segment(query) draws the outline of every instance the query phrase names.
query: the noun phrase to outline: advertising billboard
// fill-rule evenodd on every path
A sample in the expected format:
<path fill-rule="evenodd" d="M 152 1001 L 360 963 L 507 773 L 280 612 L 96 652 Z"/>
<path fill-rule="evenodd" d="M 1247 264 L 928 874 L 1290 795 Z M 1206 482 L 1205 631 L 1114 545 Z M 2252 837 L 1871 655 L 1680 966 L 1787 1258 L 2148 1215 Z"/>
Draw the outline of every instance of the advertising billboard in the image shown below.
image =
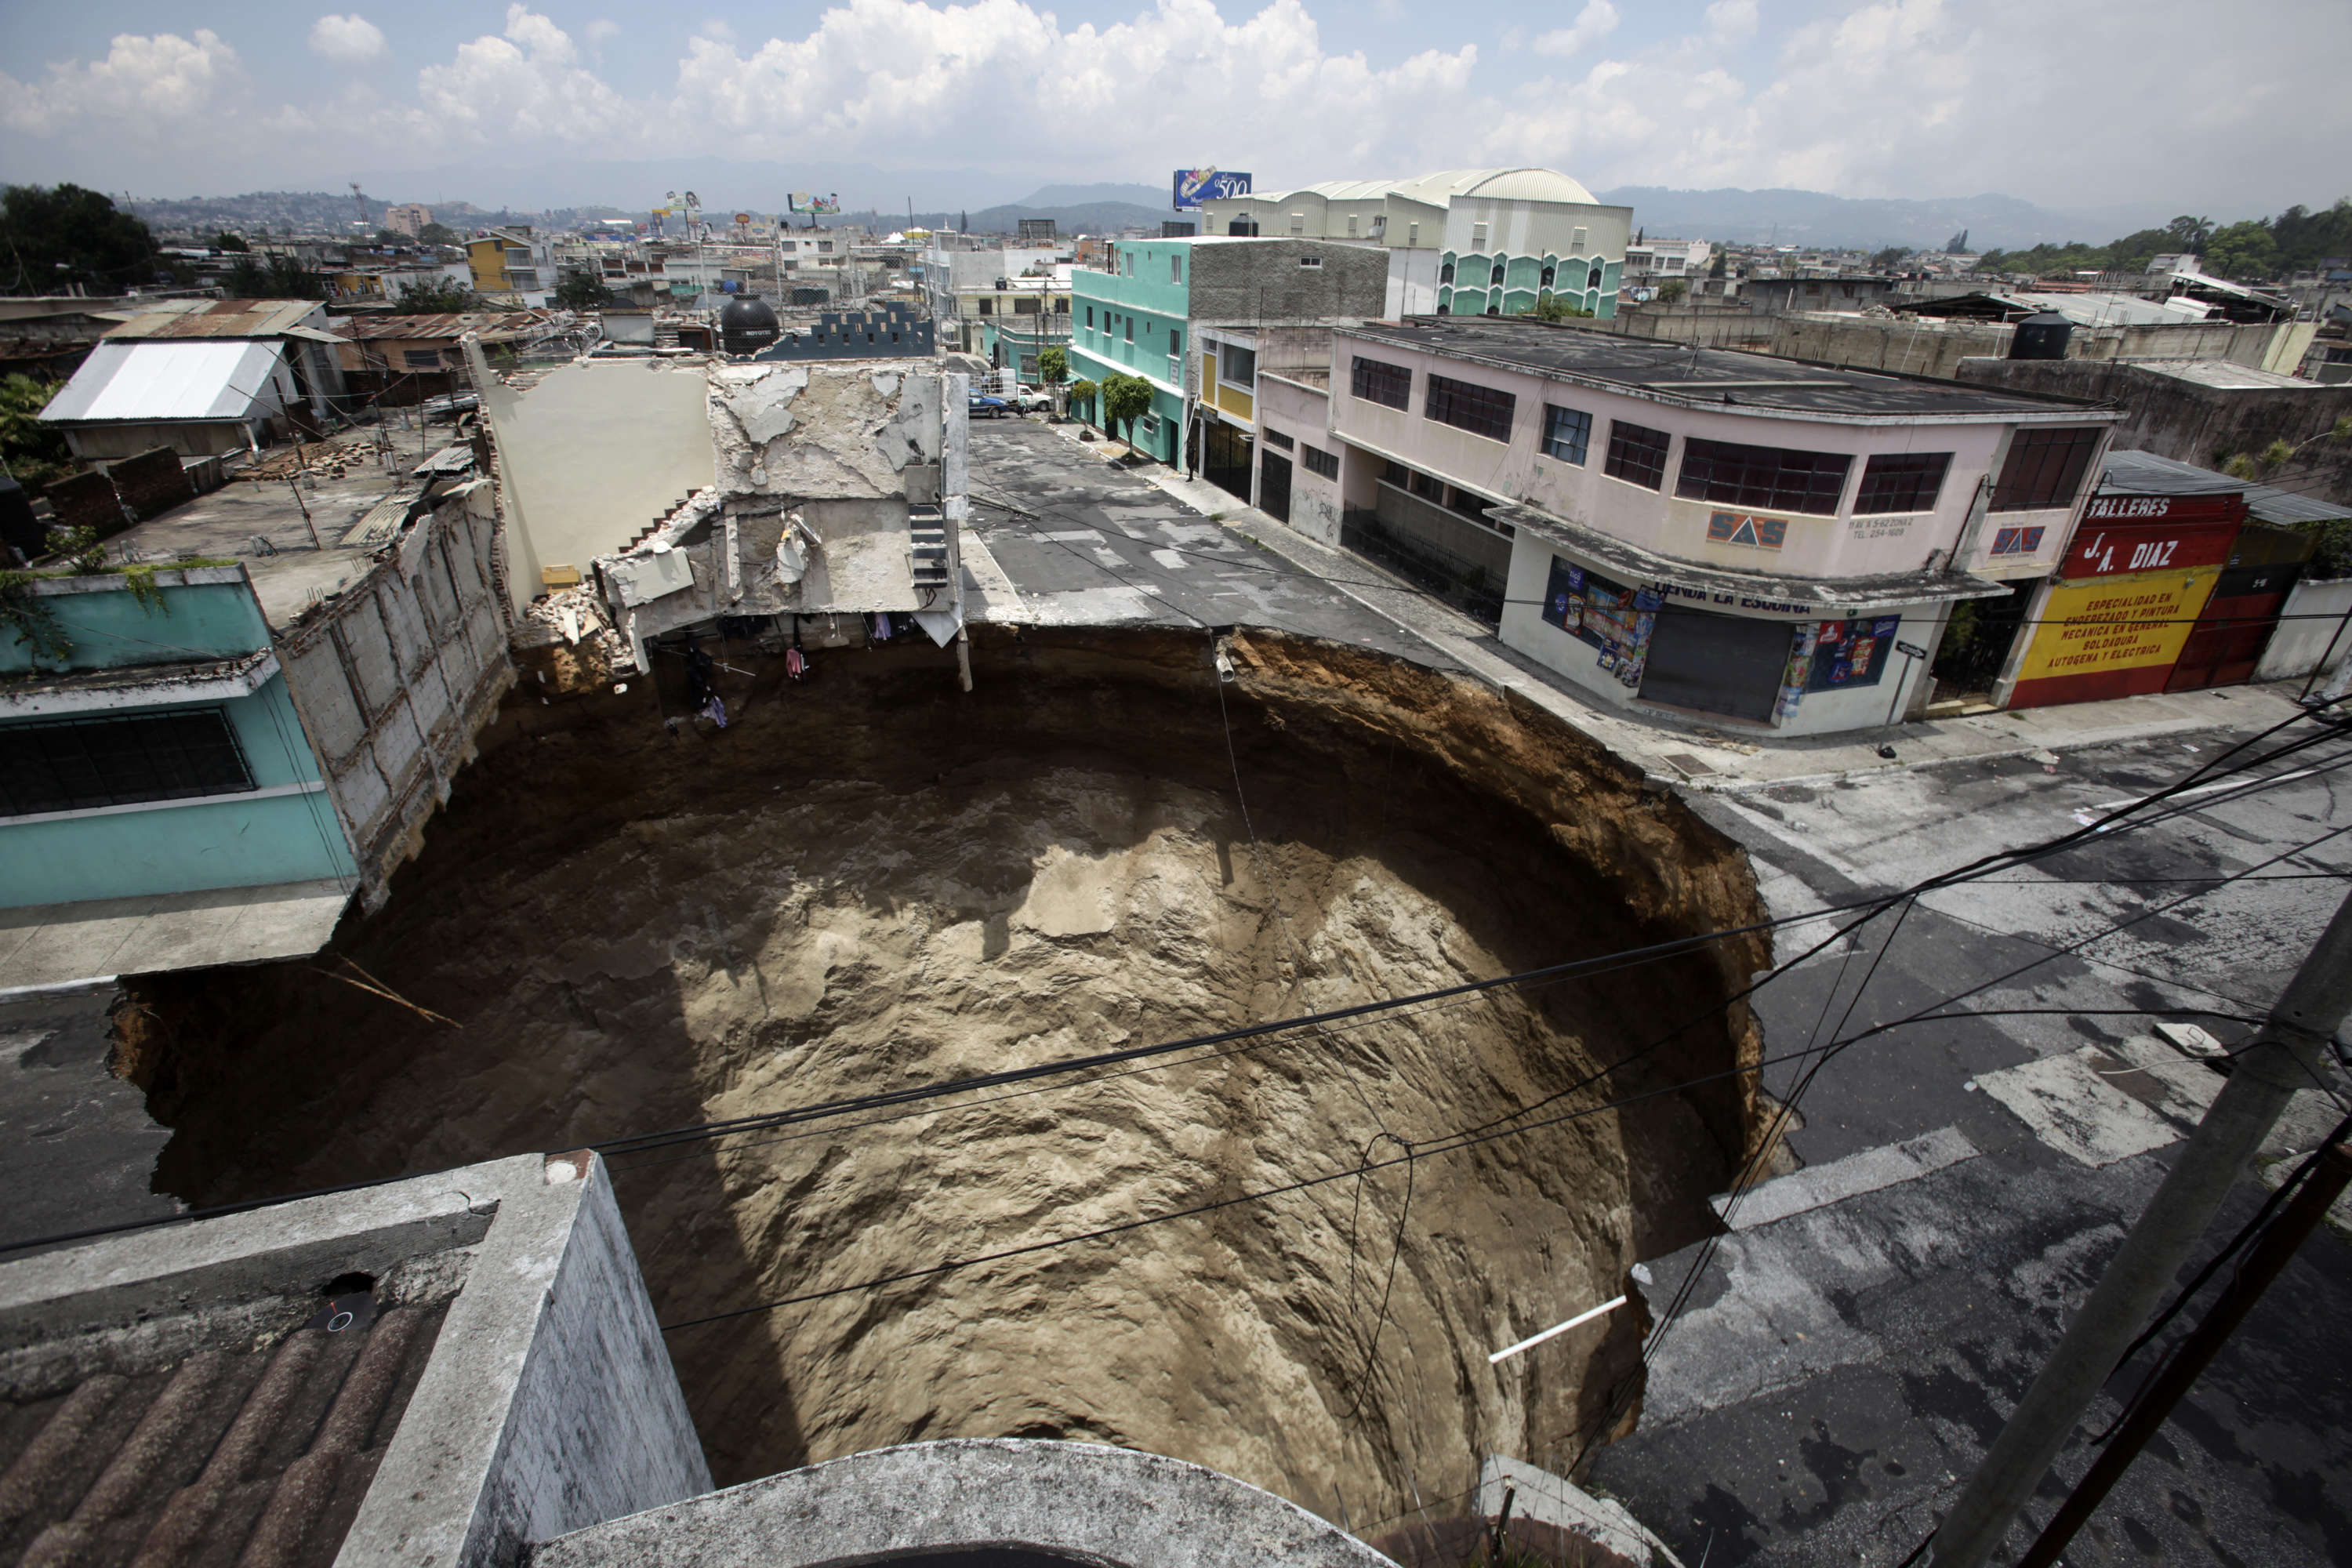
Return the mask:
<path fill-rule="evenodd" d="M 805 215 L 836 215 L 841 211 L 840 201 L 837 194 L 816 195 L 804 192 L 794 192 L 788 198 L 788 210 L 793 213 Z"/>
<path fill-rule="evenodd" d="M 1177 211 L 1197 210 L 1203 201 L 1250 195 L 1254 177 L 1248 173 L 1219 170 L 1212 166 L 1194 169 L 1175 171 L 1173 178 L 1173 206 Z"/>
<path fill-rule="evenodd" d="M 2206 563 L 2183 570 L 2179 561 L 2170 561 L 2166 569 L 2058 583 L 2050 589 L 2009 704 L 2013 710 L 2162 691 L 2220 574 L 2217 566 Z"/>

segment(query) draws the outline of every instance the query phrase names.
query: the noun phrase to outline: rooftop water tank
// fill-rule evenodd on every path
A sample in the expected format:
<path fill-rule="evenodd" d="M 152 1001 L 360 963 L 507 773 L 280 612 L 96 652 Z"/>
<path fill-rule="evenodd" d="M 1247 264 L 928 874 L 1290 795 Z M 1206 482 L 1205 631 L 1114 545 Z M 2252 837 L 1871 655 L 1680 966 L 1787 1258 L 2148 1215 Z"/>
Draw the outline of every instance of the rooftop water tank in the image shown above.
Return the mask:
<path fill-rule="evenodd" d="M 2015 326 L 2009 358 L 2015 360 L 2062 360 L 2065 358 L 2073 324 L 2063 314 L 2055 310 L 2043 310 L 2020 320 Z"/>
<path fill-rule="evenodd" d="M 780 335 L 780 322 L 775 310 L 758 295 L 739 295 L 728 300 L 719 312 L 719 323 L 723 351 L 730 355 L 753 354 L 775 342 Z"/>

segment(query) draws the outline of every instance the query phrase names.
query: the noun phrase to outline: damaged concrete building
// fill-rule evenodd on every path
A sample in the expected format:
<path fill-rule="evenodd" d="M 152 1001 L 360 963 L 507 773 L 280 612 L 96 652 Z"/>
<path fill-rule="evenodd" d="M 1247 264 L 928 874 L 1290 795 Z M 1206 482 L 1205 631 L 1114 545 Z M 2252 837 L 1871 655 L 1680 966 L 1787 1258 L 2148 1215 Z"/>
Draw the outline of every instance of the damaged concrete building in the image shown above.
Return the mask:
<path fill-rule="evenodd" d="M 583 362 L 557 368 L 532 383 L 499 382 L 478 364 L 496 448 L 515 607 L 525 610 L 532 593 L 590 592 L 563 605 L 565 642 L 614 628 L 609 664 L 617 671 L 651 669 L 656 647 L 681 647 L 688 636 L 727 624 L 734 636 L 778 636 L 828 646 L 847 638 L 842 617 L 910 618 L 942 647 L 956 641 L 963 622 L 957 530 L 968 518 L 966 378 L 922 359 L 824 363 Z"/>

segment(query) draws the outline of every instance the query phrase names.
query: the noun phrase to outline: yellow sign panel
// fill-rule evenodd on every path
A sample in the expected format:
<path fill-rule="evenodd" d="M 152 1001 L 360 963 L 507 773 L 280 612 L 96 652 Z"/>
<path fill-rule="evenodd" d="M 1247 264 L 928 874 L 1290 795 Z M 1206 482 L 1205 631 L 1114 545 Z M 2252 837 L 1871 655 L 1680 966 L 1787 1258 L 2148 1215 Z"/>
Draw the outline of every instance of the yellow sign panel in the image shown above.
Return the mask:
<path fill-rule="evenodd" d="M 2126 670 L 2165 671 L 2176 661 L 2218 577 L 2219 568 L 2207 567 L 2115 576 L 2055 587 L 2047 598 L 2017 683 L 2021 698 L 2035 681 L 2063 681 L 2068 690 L 2048 694 L 2062 701 L 2123 693 L 2101 689 L 2108 683 L 2088 679 Z"/>

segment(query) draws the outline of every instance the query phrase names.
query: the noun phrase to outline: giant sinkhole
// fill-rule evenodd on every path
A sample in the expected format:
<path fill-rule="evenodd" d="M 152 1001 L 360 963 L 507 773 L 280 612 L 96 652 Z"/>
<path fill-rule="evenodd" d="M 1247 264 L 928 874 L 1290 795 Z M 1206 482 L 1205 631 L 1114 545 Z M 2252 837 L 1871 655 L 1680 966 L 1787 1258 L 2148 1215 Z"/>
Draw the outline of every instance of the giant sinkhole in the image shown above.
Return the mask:
<path fill-rule="evenodd" d="M 1207 632 L 976 627 L 968 694 L 950 654 L 925 643 L 818 651 L 805 681 L 739 644 L 728 650 L 730 727 L 679 722 L 682 670 L 567 691 L 528 670 L 387 901 L 313 960 L 143 981 L 118 1016 L 121 1062 L 173 1133 L 156 1184 L 194 1205 L 233 1201 L 838 1100 L 1201 1035 L 1654 945 L 1759 918 L 1745 857 L 1679 803 L 1538 710 L 1446 675 L 1341 645 L 1244 630 L 1219 646 Z M 1707 1205 L 1755 1138 L 1755 1025 L 1732 995 L 1767 957 L 1752 934 L 1566 978 L 970 1093 L 615 1155 L 608 1162 L 654 1305 L 666 1324 L 792 1300 L 667 1336 L 720 1482 L 911 1439 L 1015 1435 L 1119 1443 L 1216 1467 L 1359 1526 L 1465 1488 L 1488 1450 L 1562 1465 L 1608 1413 L 1637 1410 L 1638 1308 L 1492 1367 L 1487 1353 L 1622 1291 L 1629 1266 L 1706 1233 Z M 446 1022 L 345 983 L 356 972 Z M 1444 1152 L 1473 1128 L 1523 1130 Z"/>

